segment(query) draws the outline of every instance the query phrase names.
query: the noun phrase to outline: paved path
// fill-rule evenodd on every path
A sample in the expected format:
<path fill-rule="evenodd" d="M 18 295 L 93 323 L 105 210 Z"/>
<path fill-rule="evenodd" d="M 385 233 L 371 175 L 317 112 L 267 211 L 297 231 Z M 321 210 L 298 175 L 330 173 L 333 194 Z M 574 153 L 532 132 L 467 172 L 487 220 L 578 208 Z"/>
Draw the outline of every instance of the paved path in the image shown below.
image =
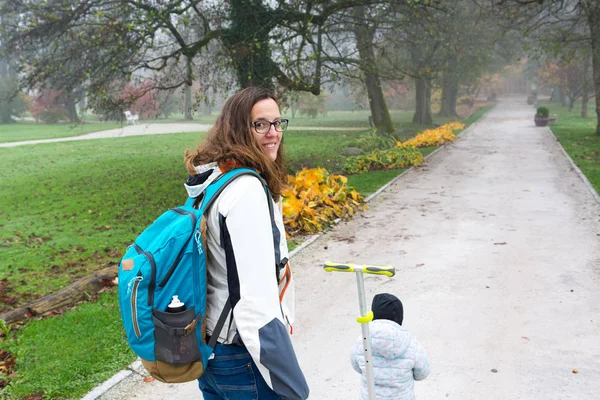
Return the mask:
<path fill-rule="evenodd" d="M 371 202 L 369 211 L 333 229 L 292 259 L 297 283 L 297 317 L 294 340 L 299 359 L 311 387 L 311 400 L 357 399 L 359 377 L 350 366 L 348 352 L 361 330 L 354 320 L 359 310 L 353 274 L 327 274 L 320 267 L 325 260 L 394 265 L 399 269 L 395 278 L 367 277 L 366 282 L 369 301 L 375 293 L 387 291 L 397 294 L 405 304 L 405 326 L 412 331 L 429 353 L 433 373 L 426 381 L 416 383 L 417 399 L 536 399 L 599 399 L 600 388 L 600 205 L 573 169 L 548 129 L 533 127 L 533 110 L 523 99 L 501 101 L 497 107 L 450 146 L 433 155 L 427 167 L 410 171 Z M 165 385 L 158 382 L 144 383 L 135 373 L 101 398 L 106 399 L 200 399 L 196 384 Z"/>
<path fill-rule="evenodd" d="M 18 146 L 45 143 L 61 142 L 79 140 L 98 139 L 116 137 L 122 137 L 140 135 L 167 134 L 173 133 L 192 132 L 206 132 L 213 126 L 208 124 L 186 123 L 140 123 L 136 125 L 126 125 L 120 128 L 90 133 L 78 136 L 50 139 L 34 140 L 15 142 L 0 143 L 0 148 L 5 147 L 14 147 Z M 346 127 L 339 128 L 335 127 L 298 127 L 290 126 L 288 130 L 366 130 L 366 128 Z"/>

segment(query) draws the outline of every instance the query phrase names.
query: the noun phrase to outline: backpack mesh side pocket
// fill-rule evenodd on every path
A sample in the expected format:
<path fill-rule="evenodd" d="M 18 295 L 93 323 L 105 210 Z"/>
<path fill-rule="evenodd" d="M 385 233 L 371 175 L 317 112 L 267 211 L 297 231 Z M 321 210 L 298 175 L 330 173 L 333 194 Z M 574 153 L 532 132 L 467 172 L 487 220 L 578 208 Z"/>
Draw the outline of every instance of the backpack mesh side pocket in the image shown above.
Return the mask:
<path fill-rule="evenodd" d="M 154 331 L 156 360 L 161 361 L 177 366 L 188 364 L 202 359 L 197 338 L 195 322 L 191 327 L 196 317 L 194 307 L 192 306 L 186 310 L 178 313 L 169 313 L 154 309 L 152 311 L 153 317 L 152 317 L 155 327 Z"/>

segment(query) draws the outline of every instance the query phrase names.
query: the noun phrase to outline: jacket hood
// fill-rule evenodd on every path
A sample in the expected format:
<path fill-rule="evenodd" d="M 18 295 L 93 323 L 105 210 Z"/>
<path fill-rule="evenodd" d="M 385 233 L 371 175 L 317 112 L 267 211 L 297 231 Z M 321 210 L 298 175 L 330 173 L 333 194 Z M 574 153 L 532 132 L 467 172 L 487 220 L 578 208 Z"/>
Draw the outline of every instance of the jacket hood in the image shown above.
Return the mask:
<path fill-rule="evenodd" d="M 197 198 L 215 179 L 219 177 L 222 173 L 216 162 L 212 163 L 196 166 L 196 174 L 188 177 L 187 181 L 184 185 L 187 191 L 189 197 Z"/>
<path fill-rule="evenodd" d="M 389 359 L 401 358 L 406 352 L 411 345 L 412 337 L 410 332 L 395 322 L 388 320 L 375 320 L 369 323 L 370 329 L 372 351 L 373 355 Z"/>

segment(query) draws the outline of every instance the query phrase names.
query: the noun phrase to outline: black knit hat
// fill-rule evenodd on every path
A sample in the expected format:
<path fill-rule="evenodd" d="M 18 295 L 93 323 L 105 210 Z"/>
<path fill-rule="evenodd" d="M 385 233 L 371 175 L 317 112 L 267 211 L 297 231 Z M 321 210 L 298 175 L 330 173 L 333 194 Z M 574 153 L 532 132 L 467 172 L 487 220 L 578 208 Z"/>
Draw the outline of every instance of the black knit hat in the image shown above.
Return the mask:
<path fill-rule="evenodd" d="M 403 306 L 400 300 L 392 294 L 386 293 L 382 293 L 376 295 L 373 299 L 371 308 L 374 314 L 374 320 L 381 319 L 385 319 L 390 320 L 402 325 L 403 319 Z"/>

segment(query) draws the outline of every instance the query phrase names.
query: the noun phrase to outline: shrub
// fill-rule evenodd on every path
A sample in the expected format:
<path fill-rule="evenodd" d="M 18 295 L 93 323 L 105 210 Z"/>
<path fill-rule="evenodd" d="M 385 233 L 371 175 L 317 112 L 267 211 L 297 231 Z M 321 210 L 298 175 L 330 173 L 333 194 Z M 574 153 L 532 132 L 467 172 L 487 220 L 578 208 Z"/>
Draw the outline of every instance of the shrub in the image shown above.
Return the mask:
<path fill-rule="evenodd" d="M 30 111 L 33 117 L 37 121 L 41 121 L 45 123 L 54 123 L 68 118 L 68 114 L 65 105 L 67 100 L 67 96 L 65 92 L 54 90 L 42 90 L 34 99 L 30 108 Z"/>
<path fill-rule="evenodd" d="M 151 80 L 144 80 L 140 85 L 127 84 L 125 87 L 121 96 L 124 100 L 125 104 L 130 104 L 129 108 L 132 113 L 136 113 L 140 115 L 140 118 L 145 120 L 155 118 L 160 114 L 160 103 L 157 90 L 153 88 Z"/>
<path fill-rule="evenodd" d="M 437 128 L 425 130 L 409 140 L 403 143 L 397 142 L 398 147 L 414 147 L 418 148 L 422 147 L 439 146 L 448 142 L 454 141 L 456 137 L 452 131 L 464 129 L 464 124 L 456 121 L 441 126 Z"/>
<path fill-rule="evenodd" d="M 464 124 L 455 121 L 433 129 L 425 130 L 409 140 L 403 143 L 397 142 L 395 148 L 389 149 L 376 149 L 367 154 L 363 154 L 348 158 L 344 166 L 344 171 L 350 174 L 357 174 L 367 172 L 371 170 L 381 170 L 403 168 L 421 165 L 425 159 L 423 155 L 417 148 L 423 147 L 438 146 L 448 142 L 454 141 L 456 137 L 452 131 L 464 129 Z M 369 146 L 368 142 L 368 138 L 375 142 L 375 138 L 371 132 L 371 136 L 365 136 L 366 146 Z M 383 145 L 387 144 L 384 140 Z"/>
<path fill-rule="evenodd" d="M 347 178 L 340 175 L 333 175 L 323 168 L 300 170 L 295 176 L 288 176 L 289 188 L 283 192 L 283 216 L 287 233 L 292 236 L 299 234 L 311 234 L 320 231 L 329 225 L 337 218 L 351 218 L 357 210 L 362 210 L 366 208 L 363 198 L 351 187 L 347 187 Z"/>
<path fill-rule="evenodd" d="M 367 172 L 373 170 L 381 170 L 405 168 L 412 166 L 420 166 L 425 160 L 423 154 L 414 147 L 395 147 L 397 148 L 382 150 L 376 150 L 370 153 L 356 156 L 348 158 L 344 166 L 344 170 L 350 174 L 358 174 Z"/>
<path fill-rule="evenodd" d="M 537 108 L 536 116 L 542 118 L 548 118 L 549 114 L 549 109 L 545 107 L 542 106 Z"/>
<path fill-rule="evenodd" d="M 392 136 L 388 134 L 380 132 L 379 133 L 374 129 L 362 135 L 351 144 L 367 152 L 373 151 L 377 149 L 384 149 L 393 148 L 396 144 L 396 139 Z"/>

